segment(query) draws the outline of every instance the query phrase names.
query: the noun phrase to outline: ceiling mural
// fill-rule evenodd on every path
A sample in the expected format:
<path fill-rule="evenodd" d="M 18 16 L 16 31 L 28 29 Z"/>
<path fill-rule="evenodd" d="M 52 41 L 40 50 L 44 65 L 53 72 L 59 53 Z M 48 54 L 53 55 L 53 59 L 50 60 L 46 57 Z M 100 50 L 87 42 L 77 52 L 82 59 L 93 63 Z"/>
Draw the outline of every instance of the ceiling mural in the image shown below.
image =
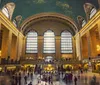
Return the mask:
<path fill-rule="evenodd" d="M 60 13 L 64 15 L 68 16 L 74 20 L 77 21 L 77 16 L 80 15 L 84 17 L 85 19 L 85 14 L 83 6 L 83 4 L 87 2 L 91 3 L 96 6 L 97 9 L 98 7 L 98 0 L 0 0 L 0 6 L 1 10 L 2 8 L 6 3 L 10 2 L 14 2 L 16 6 L 13 14 L 13 20 L 17 15 L 21 15 L 22 16 L 22 20 L 24 20 L 30 16 L 34 15 L 35 14 L 46 12 Z"/>
<path fill-rule="evenodd" d="M 46 0 L 33 0 L 33 3 L 39 4 L 43 4 L 46 3 Z"/>
<path fill-rule="evenodd" d="M 56 6 L 57 6 L 62 9 L 62 10 L 65 14 L 66 15 L 70 16 L 71 18 L 73 15 L 72 8 L 68 3 L 59 1 L 56 1 Z"/>

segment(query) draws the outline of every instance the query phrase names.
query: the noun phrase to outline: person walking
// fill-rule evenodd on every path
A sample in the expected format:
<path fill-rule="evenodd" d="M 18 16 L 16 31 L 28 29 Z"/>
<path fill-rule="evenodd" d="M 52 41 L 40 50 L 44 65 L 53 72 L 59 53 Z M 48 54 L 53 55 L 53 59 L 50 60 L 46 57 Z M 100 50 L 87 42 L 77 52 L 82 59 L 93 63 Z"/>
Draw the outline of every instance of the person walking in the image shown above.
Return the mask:
<path fill-rule="evenodd" d="M 85 82 L 87 85 L 87 76 L 85 76 Z"/>
<path fill-rule="evenodd" d="M 19 72 L 19 76 L 18 79 L 19 85 L 21 85 L 21 74 Z"/>
<path fill-rule="evenodd" d="M 33 78 L 33 73 L 31 71 L 30 77 L 31 75 L 31 81 Z"/>
<path fill-rule="evenodd" d="M 93 76 L 94 82 L 96 82 L 96 76 L 95 75 Z"/>
<path fill-rule="evenodd" d="M 18 81 L 18 77 L 16 72 L 15 77 L 15 84 L 17 85 Z"/>
<path fill-rule="evenodd" d="M 75 85 L 77 85 L 77 77 L 75 75 L 74 80 Z"/>
<path fill-rule="evenodd" d="M 26 85 L 27 83 L 27 76 L 24 77 L 25 83 Z"/>

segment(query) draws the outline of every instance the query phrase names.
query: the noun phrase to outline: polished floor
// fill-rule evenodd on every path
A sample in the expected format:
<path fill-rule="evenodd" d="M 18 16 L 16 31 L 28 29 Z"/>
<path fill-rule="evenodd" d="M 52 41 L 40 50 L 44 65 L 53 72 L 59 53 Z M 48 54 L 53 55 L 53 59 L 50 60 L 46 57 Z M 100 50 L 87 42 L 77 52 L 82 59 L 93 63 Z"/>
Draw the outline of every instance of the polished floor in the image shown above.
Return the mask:
<path fill-rule="evenodd" d="M 79 80 L 78 78 L 77 85 L 90 85 L 90 81 L 95 74 L 96 77 L 96 83 L 97 81 L 96 85 L 100 85 L 100 80 L 99 82 L 100 78 L 100 75 L 95 73 L 87 72 L 89 73 L 85 73 L 81 74 L 81 76 Z M 22 84 L 23 85 L 28 85 L 31 80 L 32 84 L 33 85 L 51 85 L 47 82 L 46 84 L 44 81 L 42 81 L 39 83 L 38 84 L 37 75 L 35 75 L 34 74 L 33 79 L 32 81 L 29 77 L 27 83 L 28 84 L 26 84 L 23 82 L 24 80 L 24 78 L 22 78 Z M 62 80 L 62 76 L 60 80 L 61 81 L 55 81 L 54 80 L 53 85 L 75 85 L 74 82 L 68 83 L 67 84 L 63 81 Z M 76 74 L 73 75 L 78 76 Z"/>
<path fill-rule="evenodd" d="M 95 75 L 96 77 L 96 82 L 98 82 L 94 85 L 100 85 L 100 74 L 93 73 L 89 72 L 85 73 L 84 73 L 80 75 L 80 79 L 78 79 L 77 84 L 78 85 L 91 85 L 90 82 L 93 76 Z M 21 85 L 28 85 L 31 81 L 32 83 L 32 85 L 50 85 L 52 84 L 47 83 L 49 82 L 45 83 L 44 81 L 40 81 L 42 82 L 38 83 L 38 75 L 35 75 L 34 73 L 32 81 L 30 77 L 29 77 L 27 81 L 27 84 L 25 84 L 24 78 L 24 74 L 21 80 Z M 52 85 L 70 85 L 75 85 L 75 83 L 73 81 L 69 83 L 66 84 L 63 80 L 62 82 L 62 77 L 60 74 L 61 79 L 60 77 L 60 81 L 54 81 Z M 0 85 L 11 85 L 9 82 L 9 79 L 5 78 L 5 79 L 2 78 L 0 75 L 0 80 L 2 80 L 2 79 L 5 81 L 3 82 L 5 83 L 6 81 L 6 84 L 4 84 L 3 83 L 2 81 L 0 81 Z M 74 73 L 74 76 L 77 76 L 77 73 Z M 19 85 L 18 83 L 17 85 Z M 92 83 L 92 85 L 93 85 L 93 84 Z"/>

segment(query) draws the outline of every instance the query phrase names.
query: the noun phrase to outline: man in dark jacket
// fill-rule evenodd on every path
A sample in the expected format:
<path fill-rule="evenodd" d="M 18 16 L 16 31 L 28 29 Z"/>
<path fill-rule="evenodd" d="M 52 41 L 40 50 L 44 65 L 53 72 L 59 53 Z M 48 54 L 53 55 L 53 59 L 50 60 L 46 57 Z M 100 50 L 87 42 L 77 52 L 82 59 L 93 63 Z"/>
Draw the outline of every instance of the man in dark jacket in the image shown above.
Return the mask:
<path fill-rule="evenodd" d="M 77 77 L 75 75 L 74 79 L 75 85 L 77 85 Z"/>

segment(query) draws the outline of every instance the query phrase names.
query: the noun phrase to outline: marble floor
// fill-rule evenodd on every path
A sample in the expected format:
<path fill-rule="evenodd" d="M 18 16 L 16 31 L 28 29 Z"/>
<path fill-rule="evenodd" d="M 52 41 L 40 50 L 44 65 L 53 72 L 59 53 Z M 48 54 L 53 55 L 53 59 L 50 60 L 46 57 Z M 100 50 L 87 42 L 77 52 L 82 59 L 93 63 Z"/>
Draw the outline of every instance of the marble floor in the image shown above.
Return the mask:
<path fill-rule="evenodd" d="M 81 74 L 80 79 L 78 79 L 77 84 L 78 85 L 90 85 L 90 81 L 92 78 L 94 74 L 96 76 L 97 84 L 95 85 L 100 85 L 100 75 L 95 73 L 88 72 L 86 73 Z M 30 83 L 28 82 L 32 82 L 32 85 L 51 85 L 48 83 L 44 84 L 46 83 L 43 81 L 42 81 L 39 83 L 38 84 L 37 75 L 34 75 L 32 80 L 29 78 L 28 79 L 27 84 L 24 83 L 24 78 L 22 78 L 22 85 L 27 85 Z M 53 85 L 75 85 L 74 82 L 68 83 L 67 84 L 63 81 L 62 80 L 62 76 L 60 80 L 61 81 L 55 81 L 54 80 Z M 75 73 L 74 75 L 76 75 Z"/>
<path fill-rule="evenodd" d="M 97 81 L 96 85 L 100 85 L 100 74 L 93 73 L 91 72 L 86 72 L 88 73 L 84 73 L 80 75 L 80 79 L 78 79 L 77 84 L 78 85 L 90 85 L 90 81 L 92 78 L 94 74 L 96 77 L 96 83 Z M 24 75 L 21 79 L 21 85 L 28 85 L 31 81 L 32 83 L 32 85 L 51 85 L 47 82 L 46 84 L 44 81 L 41 81 L 39 84 L 38 81 L 38 76 L 34 74 L 33 77 L 32 81 L 30 77 L 29 77 L 27 81 L 27 84 L 25 84 L 24 77 Z M 74 82 L 68 83 L 67 84 L 62 80 L 62 76 L 60 74 L 60 81 L 54 81 L 52 85 L 75 85 Z M 7 82 L 6 84 L 2 84 L 1 80 L 0 82 L 0 85 L 11 85 L 8 83 L 10 81 L 8 79 L 4 79 L 5 82 Z M 74 76 L 77 76 L 75 72 Z M 0 79 L 3 79 L 1 76 Z M 18 83 L 17 85 L 19 85 Z"/>

